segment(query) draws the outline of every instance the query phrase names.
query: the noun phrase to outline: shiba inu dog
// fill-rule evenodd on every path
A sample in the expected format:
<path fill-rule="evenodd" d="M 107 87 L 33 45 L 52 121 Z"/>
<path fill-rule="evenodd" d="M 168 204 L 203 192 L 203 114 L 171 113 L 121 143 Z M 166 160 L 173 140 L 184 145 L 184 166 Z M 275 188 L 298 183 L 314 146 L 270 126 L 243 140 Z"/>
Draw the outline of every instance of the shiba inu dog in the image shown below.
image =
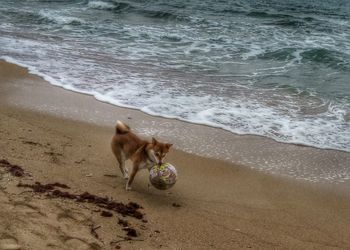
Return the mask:
<path fill-rule="evenodd" d="M 116 132 L 112 139 L 111 144 L 112 150 L 119 164 L 119 167 L 124 178 L 127 179 L 126 190 L 131 190 L 131 185 L 137 172 L 141 169 L 147 168 L 148 169 L 152 168 L 155 164 L 161 165 L 169 150 L 172 144 L 168 143 L 162 143 L 153 138 L 151 142 L 141 139 L 135 134 L 131 131 L 129 126 L 125 124 L 120 121 L 117 121 L 116 128 Z M 133 164 L 130 176 L 129 175 L 128 170 L 125 166 L 125 161 L 129 159 L 133 162 Z"/>

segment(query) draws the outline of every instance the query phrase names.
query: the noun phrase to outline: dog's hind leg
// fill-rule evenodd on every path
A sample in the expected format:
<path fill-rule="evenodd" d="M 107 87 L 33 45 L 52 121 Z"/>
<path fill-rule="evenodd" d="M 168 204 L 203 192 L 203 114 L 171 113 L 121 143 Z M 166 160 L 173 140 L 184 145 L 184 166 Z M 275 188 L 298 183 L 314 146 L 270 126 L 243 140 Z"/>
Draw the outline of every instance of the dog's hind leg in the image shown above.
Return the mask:
<path fill-rule="evenodd" d="M 138 172 L 138 167 L 140 167 L 136 164 L 133 164 L 132 172 L 131 173 L 126 184 L 126 189 L 127 191 L 131 190 L 131 185 L 137 172 Z"/>
<path fill-rule="evenodd" d="M 128 173 L 128 169 L 125 167 L 125 163 L 126 159 L 124 152 L 119 148 L 118 149 L 114 148 L 112 148 L 115 155 L 117 159 L 121 173 L 122 173 L 124 179 L 128 179 L 129 175 Z"/>
<path fill-rule="evenodd" d="M 120 152 L 120 157 L 117 157 L 118 163 L 119 163 L 119 167 L 123 175 L 124 180 L 129 178 L 128 170 L 125 165 L 126 158 L 124 153 L 122 152 Z"/>

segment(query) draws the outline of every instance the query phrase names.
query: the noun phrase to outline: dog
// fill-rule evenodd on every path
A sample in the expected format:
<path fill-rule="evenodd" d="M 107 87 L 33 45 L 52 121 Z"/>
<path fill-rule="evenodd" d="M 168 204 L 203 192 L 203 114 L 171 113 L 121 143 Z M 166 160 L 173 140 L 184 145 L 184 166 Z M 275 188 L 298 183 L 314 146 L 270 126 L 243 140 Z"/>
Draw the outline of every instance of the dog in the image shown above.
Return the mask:
<path fill-rule="evenodd" d="M 125 189 L 128 191 L 131 190 L 131 185 L 136 175 L 139 170 L 147 168 L 149 170 L 155 165 L 162 165 L 164 159 L 169 151 L 170 147 L 174 144 L 166 143 L 162 143 L 158 141 L 154 138 L 152 138 L 152 142 L 147 141 L 139 138 L 136 134 L 132 132 L 129 126 L 125 124 L 118 120 L 116 126 L 115 134 L 112 139 L 111 144 L 112 151 L 117 159 L 121 172 L 123 176 L 127 181 Z M 129 159 L 133 162 L 131 173 L 129 177 L 128 169 L 125 166 L 125 161 Z"/>

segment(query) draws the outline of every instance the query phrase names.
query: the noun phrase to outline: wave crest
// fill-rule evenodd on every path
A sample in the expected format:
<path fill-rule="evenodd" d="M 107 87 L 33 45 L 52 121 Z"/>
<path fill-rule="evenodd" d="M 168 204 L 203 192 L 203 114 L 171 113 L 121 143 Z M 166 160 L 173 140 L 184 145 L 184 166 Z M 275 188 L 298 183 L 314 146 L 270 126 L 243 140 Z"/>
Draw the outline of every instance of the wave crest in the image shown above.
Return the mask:
<path fill-rule="evenodd" d="M 85 21 L 81 19 L 76 17 L 72 17 L 59 15 L 53 12 L 43 11 L 45 10 L 41 10 L 39 11 L 39 15 L 38 17 L 40 21 L 45 22 L 49 22 L 58 24 L 63 25 L 80 25 L 85 23 Z"/>
<path fill-rule="evenodd" d="M 88 7 L 93 9 L 110 10 L 114 9 L 116 7 L 112 4 L 107 2 L 101 1 L 89 1 L 88 3 Z"/>
<path fill-rule="evenodd" d="M 317 64 L 323 64 L 335 69 L 340 69 L 338 70 L 346 71 L 350 69 L 350 65 L 347 59 L 345 57 L 344 59 L 344 54 L 340 53 L 340 52 L 324 48 L 313 48 L 305 51 L 301 53 L 300 54 L 303 63 L 307 62 L 311 62 Z"/>

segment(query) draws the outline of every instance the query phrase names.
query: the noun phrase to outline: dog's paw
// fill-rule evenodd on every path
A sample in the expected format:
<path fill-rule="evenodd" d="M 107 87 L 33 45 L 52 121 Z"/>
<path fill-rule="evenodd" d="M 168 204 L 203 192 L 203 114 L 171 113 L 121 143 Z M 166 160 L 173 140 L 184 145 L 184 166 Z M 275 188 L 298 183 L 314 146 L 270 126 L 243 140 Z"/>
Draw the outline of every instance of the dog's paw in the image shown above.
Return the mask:
<path fill-rule="evenodd" d="M 126 185 L 125 190 L 127 191 L 131 191 L 132 190 L 131 186 Z"/>

